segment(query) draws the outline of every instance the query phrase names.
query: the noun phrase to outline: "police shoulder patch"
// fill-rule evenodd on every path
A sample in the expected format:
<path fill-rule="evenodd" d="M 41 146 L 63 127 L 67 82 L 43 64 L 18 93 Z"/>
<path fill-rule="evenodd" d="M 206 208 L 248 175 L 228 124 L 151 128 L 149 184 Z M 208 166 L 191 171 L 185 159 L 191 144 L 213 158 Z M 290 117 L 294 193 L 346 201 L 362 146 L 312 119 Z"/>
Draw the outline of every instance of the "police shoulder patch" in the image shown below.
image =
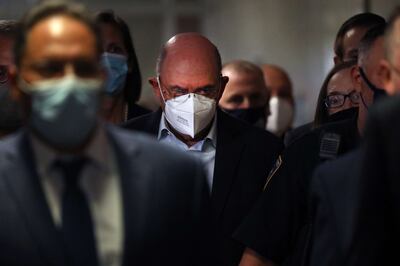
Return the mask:
<path fill-rule="evenodd" d="M 282 162 L 282 158 L 283 157 L 279 156 L 274 165 L 269 173 L 265 184 L 263 188 L 263 190 L 264 192 L 267 187 L 270 181 L 275 174 L 277 172 L 281 165 L 283 161 Z"/>

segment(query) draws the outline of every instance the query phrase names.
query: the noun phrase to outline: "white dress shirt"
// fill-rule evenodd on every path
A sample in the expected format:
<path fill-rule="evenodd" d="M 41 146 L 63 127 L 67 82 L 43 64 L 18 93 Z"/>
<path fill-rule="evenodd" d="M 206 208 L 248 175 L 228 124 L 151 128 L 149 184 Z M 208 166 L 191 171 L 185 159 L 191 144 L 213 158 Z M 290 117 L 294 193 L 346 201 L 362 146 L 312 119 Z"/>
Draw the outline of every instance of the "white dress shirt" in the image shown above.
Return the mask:
<path fill-rule="evenodd" d="M 100 126 L 97 130 L 94 137 L 84 153 L 89 160 L 82 170 L 80 184 L 87 197 L 92 218 L 94 225 L 94 230 L 100 265 L 105 266 L 118 266 L 122 265 L 123 242 L 123 231 L 122 200 L 121 187 L 118 168 L 113 149 L 108 140 L 105 134 L 104 128 Z M 61 213 L 63 185 L 62 175 L 53 164 L 56 159 L 65 158 L 69 156 L 67 155 L 58 153 L 32 135 L 31 136 L 33 150 L 35 155 L 38 174 L 51 212 L 54 223 L 58 227 L 62 227 Z"/>
<path fill-rule="evenodd" d="M 188 152 L 201 160 L 205 169 L 207 176 L 207 181 L 209 186 L 210 192 L 212 187 L 215 162 L 216 149 L 217 141 L 217 117 L 216 113 L 208 134 L 204 139 L 189 147 L 183 142 L 176 137 L 169 129 L 165 121 L 164 112 L 162 114 L 159 127 L 158 138 L 160 142 L 166 143 L 171 146 L 175 147 L 186 152 Z"/>

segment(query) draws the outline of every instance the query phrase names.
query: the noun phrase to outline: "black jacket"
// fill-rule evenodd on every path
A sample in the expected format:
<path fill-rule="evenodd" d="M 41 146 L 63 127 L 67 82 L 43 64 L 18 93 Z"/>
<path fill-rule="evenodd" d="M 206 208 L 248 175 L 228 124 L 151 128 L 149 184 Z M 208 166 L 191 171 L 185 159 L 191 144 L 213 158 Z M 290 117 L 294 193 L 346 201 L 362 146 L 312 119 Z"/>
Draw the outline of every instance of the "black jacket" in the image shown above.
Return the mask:
<path fill-rule="evenodd" d="M 261 192 L 267 177 L 276 159 L 282 148 L 281 142 L 273 135 L 263 130 L 254 127 L 246 123 L 234 118 L 218 109 L 217 112 L 217 142 L 212 192 L 211 198 L 214 215 L 217 224 L 220 265 L 238 265 L 244 246 L 231 238 L 232 234 L 247 214 Z M 161 117 L 161 110 L 127 122 L 124 127 L 129 129 L 142 131 L 157 136 Z"/>

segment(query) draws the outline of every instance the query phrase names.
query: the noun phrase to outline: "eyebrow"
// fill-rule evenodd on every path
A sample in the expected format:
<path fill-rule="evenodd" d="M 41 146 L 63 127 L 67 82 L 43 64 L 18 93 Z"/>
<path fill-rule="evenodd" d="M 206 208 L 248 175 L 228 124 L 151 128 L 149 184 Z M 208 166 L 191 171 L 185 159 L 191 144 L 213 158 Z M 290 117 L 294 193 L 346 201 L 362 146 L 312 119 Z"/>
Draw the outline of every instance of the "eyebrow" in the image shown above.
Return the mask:
<path fill-rule="evenodd" d="M 346 93 L 335 91 L 334 91 L 328 94 L 327 96 L 336 95 L 345 95 L 353 92 L 356 91 L 354 88 L 350 88 L 352 89 L 348 92 L 350 93 Z"/>
<path fill-rule="evenodd" d="M 195 89 L 195 91 L 203 90 L 208 89 L 214 89 L 215 87 L 215 85 L 205 85 L 207 86 L 200 87 Z"/>
<path fill-rule="evenodd" d="M 211 89 L 215 88 L 215 85 L 204 85 L 206 86 L 199 87 L 194 89 L 194 91 L 197 91 L 207 89 Z M 169 88 L 172 90 L 183 90 L 187 91 L 190 89 L 182 87 L 178 85 L 173 85 Z"/>
<path fill-rule="evenodd" d="M 189 91 L 187 90 L 189 89 L 185 88 L 179 86 L 173 85 L 175 86 L 171 86 L 170 89 L 171 90 L 180 90 Z"/>

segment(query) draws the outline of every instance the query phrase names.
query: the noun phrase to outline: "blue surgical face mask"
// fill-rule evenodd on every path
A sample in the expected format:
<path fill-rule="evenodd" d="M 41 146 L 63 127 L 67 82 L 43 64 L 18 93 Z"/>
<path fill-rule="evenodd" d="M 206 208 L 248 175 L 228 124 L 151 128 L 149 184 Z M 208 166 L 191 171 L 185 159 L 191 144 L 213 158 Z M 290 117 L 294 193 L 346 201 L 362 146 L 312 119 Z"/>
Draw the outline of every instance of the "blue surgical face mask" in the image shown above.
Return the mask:
<path fill-rule="evenodd" d="M 114 96 L 119 94 L 123 89 L 125 85 L 128 71 L 127 57 L 123 55 L 112 53 L 103 53 L 101 62 L 103 66 L 107 73 L 107 82 L 105 87 L 105 92 L 110 96 Z"/>
<path fill-rule="evenodd" d="M 29 126 L 44 140 L 50 144 L 60 148 L 74 148 L 84 143 L 96 125 L 97 117 L 97 111 L 99 107 L 100 95 L 102 81 L 98 79 L 85 79 L 79 78 L 73 75 L 67 75 L 61 78 L 39 81 L 29 84 L 24 81 L 19 82 L 21 89 L 32 96 L 32 108 L 30 117 Z"/>

